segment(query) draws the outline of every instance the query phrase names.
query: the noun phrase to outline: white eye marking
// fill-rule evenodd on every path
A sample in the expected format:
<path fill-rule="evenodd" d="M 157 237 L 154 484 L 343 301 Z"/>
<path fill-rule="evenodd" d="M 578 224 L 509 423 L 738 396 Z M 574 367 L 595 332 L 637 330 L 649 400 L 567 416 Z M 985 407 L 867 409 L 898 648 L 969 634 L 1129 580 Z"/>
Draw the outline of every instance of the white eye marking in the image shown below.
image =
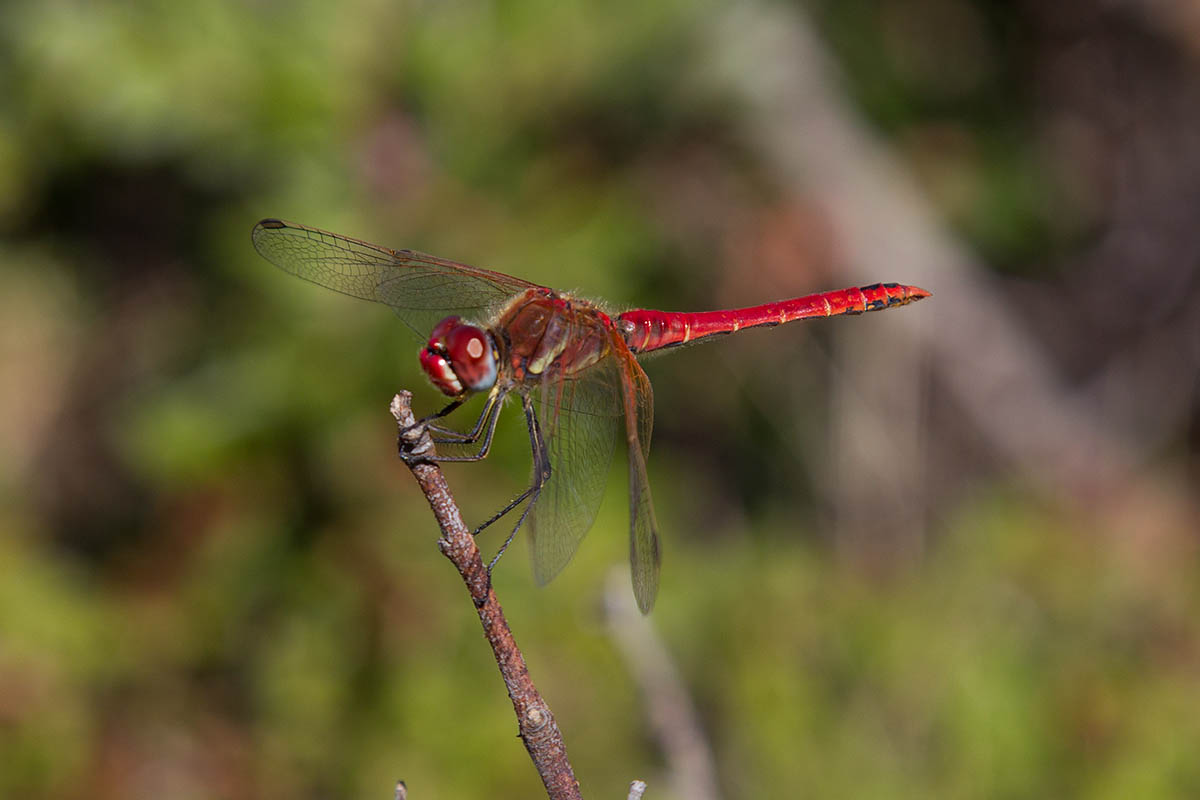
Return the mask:
<path fill-rule="evenodd" d="M 482 340 L 478 338 L 473 338 L 467 343 L 466 352 L 473 360 L 478 358 L 484 353 L 484 348 Z"/>

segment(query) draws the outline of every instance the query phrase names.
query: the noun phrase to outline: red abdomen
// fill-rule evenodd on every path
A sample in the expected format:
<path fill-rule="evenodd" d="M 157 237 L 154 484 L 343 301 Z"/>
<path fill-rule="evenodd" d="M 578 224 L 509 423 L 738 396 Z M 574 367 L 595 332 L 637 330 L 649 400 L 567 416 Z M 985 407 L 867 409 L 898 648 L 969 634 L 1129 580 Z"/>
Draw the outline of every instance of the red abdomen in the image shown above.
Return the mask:
<path fill-rule="evenodd" d="M 632 352 L 639 353 L 684 344 L 714 335 L 731 333 L 748 328 L 778 325 L 802 319 L 864 313 L 910 303 L 931 295 L 924 289 L 895 283 L 881 283 L 863 287 L 820 293 L 778 302 L 740 309 L 689 313 L 640 309 L 624 312 L 617 317 L 617 325 Z"/>

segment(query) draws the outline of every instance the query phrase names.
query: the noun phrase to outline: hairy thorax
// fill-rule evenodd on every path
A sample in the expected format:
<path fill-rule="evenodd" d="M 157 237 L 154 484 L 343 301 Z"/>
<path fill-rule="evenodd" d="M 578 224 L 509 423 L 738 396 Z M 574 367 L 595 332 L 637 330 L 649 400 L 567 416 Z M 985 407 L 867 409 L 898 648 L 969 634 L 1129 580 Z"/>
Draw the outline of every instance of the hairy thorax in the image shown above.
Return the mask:
<path fill-rule="evenodd" d="M 591 367 L 608 354 L 613 346 L 613 328 L 609 316 L 588 301 L 568 298 L 548 289 L 535 288 L 528 290 L 513 300 L 499 316 L 493 328 L 504 339 L 500 344 L 503 358 L 508 359 L 515 382 L 538 382 L 551 378 L 571 378 Z"/>

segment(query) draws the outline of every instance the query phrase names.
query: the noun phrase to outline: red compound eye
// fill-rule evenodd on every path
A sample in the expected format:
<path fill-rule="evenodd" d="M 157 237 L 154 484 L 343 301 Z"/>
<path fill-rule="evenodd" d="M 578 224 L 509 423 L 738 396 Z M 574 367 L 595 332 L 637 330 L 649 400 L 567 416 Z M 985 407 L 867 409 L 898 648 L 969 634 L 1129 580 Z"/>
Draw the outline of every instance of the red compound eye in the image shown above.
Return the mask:
<path fill-rule="evenodd" d="M 447 337 L 454 328 L 464 324 L 461 317 L 457 316 L 448 316 L 437 323 L 430 334 L 429 343 L 430 348 L 436 346 L 441 349 L 445 348 Z"/>
<path fill-rule="evenodd" d="M 497 373 L 497 364 L 490 335 L 479 327 L 465 323 L 457 315 L 444 319 L 436 325 L 431 334 L 427 347 L 421 352 L 421 366 L 434 385 L 447 395 L 456 396 L 466 391 L 475 392 L 488 390 L 495 384 Z"/>
<path fill-rule="evenodd" d="M 480 328 L 472 325 L 460 324 L 451 329 L 446 338 L 446 345 L 449 361 L 455 373 L 466 389 L 474 392 L 485 391 L 494 385 L 497 375 L 497 364 L 489 334 Z"/>

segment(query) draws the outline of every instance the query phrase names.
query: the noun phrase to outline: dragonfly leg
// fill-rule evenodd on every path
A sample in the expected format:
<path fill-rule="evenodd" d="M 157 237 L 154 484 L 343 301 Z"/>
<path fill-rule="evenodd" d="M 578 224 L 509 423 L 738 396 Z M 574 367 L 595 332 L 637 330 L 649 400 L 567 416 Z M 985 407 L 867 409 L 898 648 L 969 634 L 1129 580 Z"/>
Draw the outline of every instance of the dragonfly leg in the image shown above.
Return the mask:
<path fill-rule="evenodd" d="M 403 434 L 419 426 L 427 425 L 434 434 L 432 438 L 435 445 L 440 444 L 470 445 L 483 440 L 477 453 L 465 456 L 419 456 L 421 460 L 440 462 L 480 461 L 488 455 L 505 392 L 497 388 L 492 390 L 471 431 L 462 432 L 435 425 L 431 421 L 445 416 L 461 406 L 465 398 L 457 399 L 438 412 L 422 419 L 400 433 L 403 442 Z M 404 452 L 402 447 L 401 458 L 407 460 L 415 457 Z"/>
<path fill-rule="evenodd" d="M 542 489 L 551 476 L 551 466 L 533 404 L 529 396 L 525 395 L 522 399 L 530 438 L 533 459 L 534 473 L 530 487 L 510 503 L 501 511 L 474 531 L 475 534 L 500 518 L 513 509 L 524 500 L 529 499 L 518 520 L 497 553 L 488 564 L 489 580 L 492 571 L 519 531 L 535 504 Z"/>
<path fill-rule="evenodd" d="M 454 436 L 433 436 L 434 444 L 472 445 L 479 441 L 479 449 L 470 455 L 456 456 L 436 456 L 433 460 L 440 462 L 470 462 L 483 460 L 489 454 L 505 393 L 497 390 L 490 395 L 472 431 L 467 432 L 447 431 Z"/>
<path fill-rule="evenodd" d="M 415 421 L 414 423 L 401 429 L 399 434 L 403 436 L 418 428 L 427 427 L 438 432 L 443 430 L 442 426 L 433 424 L 433 421 L 446 416 L 463 405 L 468 398 L 464 395 L 454 400 L 440 410 L 432 414 Z"/>
<path fill-rule="evenodd" d="M 523 395 L 522 400 L 530 439 L 534 469 L 531 484 L 503 508 L 472 531 L 474 537 L 525 502 L 525 507 L 502 545 L 487 567 L 489 575 L 511 543 L 524 523 L 551 474 L 551 468 L 540 426 L 531 398 Z M 471 431 L 460 432 L 429 425 L 433 429 L 448 436 L 434 438 L 434 443 L 453 444 L 471 444 L 481 440 L 480 448 L 476 453 L 466 456 L 408 456 L 402 449 L 401 458 L 419 458 L 439 462 L 462 462 L 483 460 L 489 453 L 505 392 L 495 388 L 489 396 L 484 408 Z M 418 422 L 417 425 L 428 424 L 430 420 L 447 415 L 463 403 L 459 398 L 440 412 Z"/>
<path fill-rule="evenodd" d="M 422 418 L 402 430 L 401 434 L 407 433 L 419 427 L 426 427 L 436 434 L 447 438 L 441 443 L 460 442 L 470 443 L 477 440 L 493 403 L 498 402 L 505 394 L 497 387 L 492 390 L 482 412 L 477 419 L 471 431 L 465 432 L 458 431 L 436 423 L 435 421 L 447 416 L 459 408 L 470 398 L 466 394 L 455 399 L 438 411 Z M 435 436 L 435 444 L 440 440 Z"/>
<path fill-rule="evenodd" d="M 507 393 L 497 388 L 493 388 L 488 397 L 483 408 L 471 430 L 466 432 L 460 431 L 433 422 L 447 415 L 459 407 L 465 402 L 465 398 L 460 398 L 454 401 L 438 412 L 422 420 L 434 434 L 434 442 L 446 444 L 453 443 L 471 444 L 478 440 L 491 413 L 499 408 L 500 402 Z"/>

